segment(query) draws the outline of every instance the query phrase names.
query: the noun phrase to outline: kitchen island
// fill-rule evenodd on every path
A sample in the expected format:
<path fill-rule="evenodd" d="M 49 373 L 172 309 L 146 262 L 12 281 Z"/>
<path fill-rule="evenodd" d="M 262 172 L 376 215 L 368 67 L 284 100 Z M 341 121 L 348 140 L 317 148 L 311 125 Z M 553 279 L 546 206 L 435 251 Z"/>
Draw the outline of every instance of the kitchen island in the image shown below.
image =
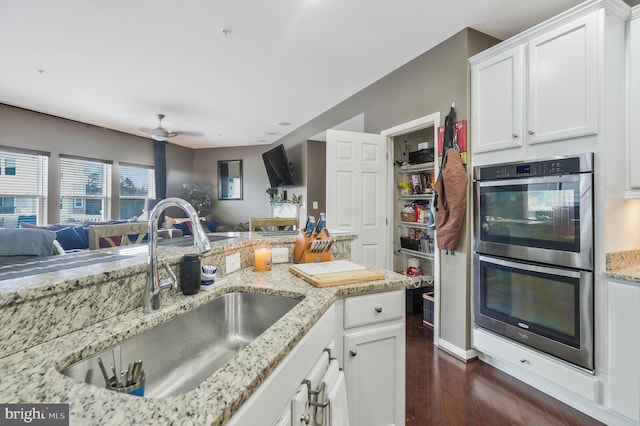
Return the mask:
<path fill-rule="evenodd" d="M 290 274 L 287 263 L 274 266 L 270 272 L 255 272 L 250 262 L 253 247 L 258 244 L 285 246 L 293 243 L 295 237 L 264 237 L 256 235 L 236 235 L 232 238 L 213 243 L 213 250 L 204 256 L 203 262 L 220 265 L 225 256 L 237 252 L 241 253 L 242 269 L 225 276 L 225 282 L 192 296 L 163 294 L 163 308 L 157 313 L 143 314 L 140 305 L 147 268 L 145 252 L 116 261 L 115 265 L 97 264 L 83 270 L 85 275 L 70 270 L 61 274 L 65 279 L 46 277 L 37 285 L 34 281 L 22 288 L 8 281 L 1 297 L 0 313 L 4 312 L 2 337 L 19 335 L 10 339 L 14 344 L 2 347 L 5 353 L 0 359 L 1 379 L 0 400 L 4 403 L 68 403 L 71 424 L 226 424 L 314 326 L 335 304 L 345 297 L 404 289 L 409 279 L 388 271 L 384 280 L 318 289 Z M 195 389 L 180 395 L 160 399 L 142 398 L 120 394 L 63 376 L 59 371 L 78 361 L 145 331 L 171 318 L 202 305 L 227 292 L 254 292 L 292 297 L 301 300 L 296 306 Z M 174 264 L 191 249 L 160 248 L 161 261 Z M 27 314 L 22 306 L 52 306 L 39 316 L 36 309 Z M 41 331 L 46 337 L 23 337 Z M 343 241 L 349 242 L 356 236 L 344 234 Z M 51 328 L 57 329 L 55 333 L 46 332 Z"/>

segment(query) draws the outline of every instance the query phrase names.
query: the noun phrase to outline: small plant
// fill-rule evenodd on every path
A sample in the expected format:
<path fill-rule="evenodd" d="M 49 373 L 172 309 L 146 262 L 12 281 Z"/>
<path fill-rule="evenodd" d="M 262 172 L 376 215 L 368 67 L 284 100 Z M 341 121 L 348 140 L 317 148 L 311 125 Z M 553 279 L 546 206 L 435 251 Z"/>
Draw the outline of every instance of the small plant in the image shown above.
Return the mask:
<path fill-rule="evenodd" d="M 185 185 L 186 190 L 187 188 L 186 199 L 194 208 L 197 212 L 199 216 L 205 216 L 210 213 L 213 207 L 214 201 L 212 186 L 210 184 L 201 182 L 193 182 Z"/>
<path fill-rule="evenodd" d="M 265 191 L 268 195 L 269 193 L 270 198 L 274 198 L 278 191 L 278 189 L 273 187 L 267 187 Z"/>
<path fill-rule="evenodd" d="M 236 232 L 245 232 L 249 231 L 249 224 L 248 222 L 246 223 L 237 223 L 239 224 L 235 225 L 234 230 Z"/>

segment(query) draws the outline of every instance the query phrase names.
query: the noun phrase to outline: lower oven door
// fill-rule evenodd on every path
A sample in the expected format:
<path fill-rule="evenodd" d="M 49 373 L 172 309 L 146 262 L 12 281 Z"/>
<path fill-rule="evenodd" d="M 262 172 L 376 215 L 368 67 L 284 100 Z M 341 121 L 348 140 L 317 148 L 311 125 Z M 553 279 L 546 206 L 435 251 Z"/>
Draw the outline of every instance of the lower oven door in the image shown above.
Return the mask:
<path fill-rule="evenodd" d="M 594 370 L 593 351 L 593 272 L 552 267 L 476 254 L 474 260 L 474 324 L 541 351 L 590 370 Z"/>

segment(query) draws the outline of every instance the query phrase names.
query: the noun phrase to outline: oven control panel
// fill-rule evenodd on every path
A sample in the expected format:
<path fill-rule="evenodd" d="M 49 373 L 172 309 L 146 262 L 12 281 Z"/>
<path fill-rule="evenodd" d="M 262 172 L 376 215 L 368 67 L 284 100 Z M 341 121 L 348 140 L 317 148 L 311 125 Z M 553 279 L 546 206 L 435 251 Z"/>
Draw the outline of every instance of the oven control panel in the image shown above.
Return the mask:
<path fill-rule="evenodd" d="M 528 162 L 511 163 L 487 166 L 477 167 L 475 171 L 476 180 L 490 180 L 520 178 L 549 176 L 553 176 L 591 172 L 591 167 L 585 169 L 582 157 L 563 157 L 558 158 Z"/>

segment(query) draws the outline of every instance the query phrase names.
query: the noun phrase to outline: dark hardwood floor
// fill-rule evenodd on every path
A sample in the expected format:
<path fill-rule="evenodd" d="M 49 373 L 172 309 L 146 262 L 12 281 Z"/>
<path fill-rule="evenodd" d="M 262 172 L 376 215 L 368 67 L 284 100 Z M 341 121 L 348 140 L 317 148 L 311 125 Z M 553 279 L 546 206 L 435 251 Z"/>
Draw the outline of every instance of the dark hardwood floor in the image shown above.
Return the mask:
<path fill-rule="evenodd" d="M 407 314 L 406 341 L 406 426 L 433 425 L 485 425 L 489 426 L 510 425 L 601 425 L 601 423 L 561 402 L 479 360 L 474 360 L 466 363 L 433 345 L 433 329 L 422 324 L 422 314 Z"/>

